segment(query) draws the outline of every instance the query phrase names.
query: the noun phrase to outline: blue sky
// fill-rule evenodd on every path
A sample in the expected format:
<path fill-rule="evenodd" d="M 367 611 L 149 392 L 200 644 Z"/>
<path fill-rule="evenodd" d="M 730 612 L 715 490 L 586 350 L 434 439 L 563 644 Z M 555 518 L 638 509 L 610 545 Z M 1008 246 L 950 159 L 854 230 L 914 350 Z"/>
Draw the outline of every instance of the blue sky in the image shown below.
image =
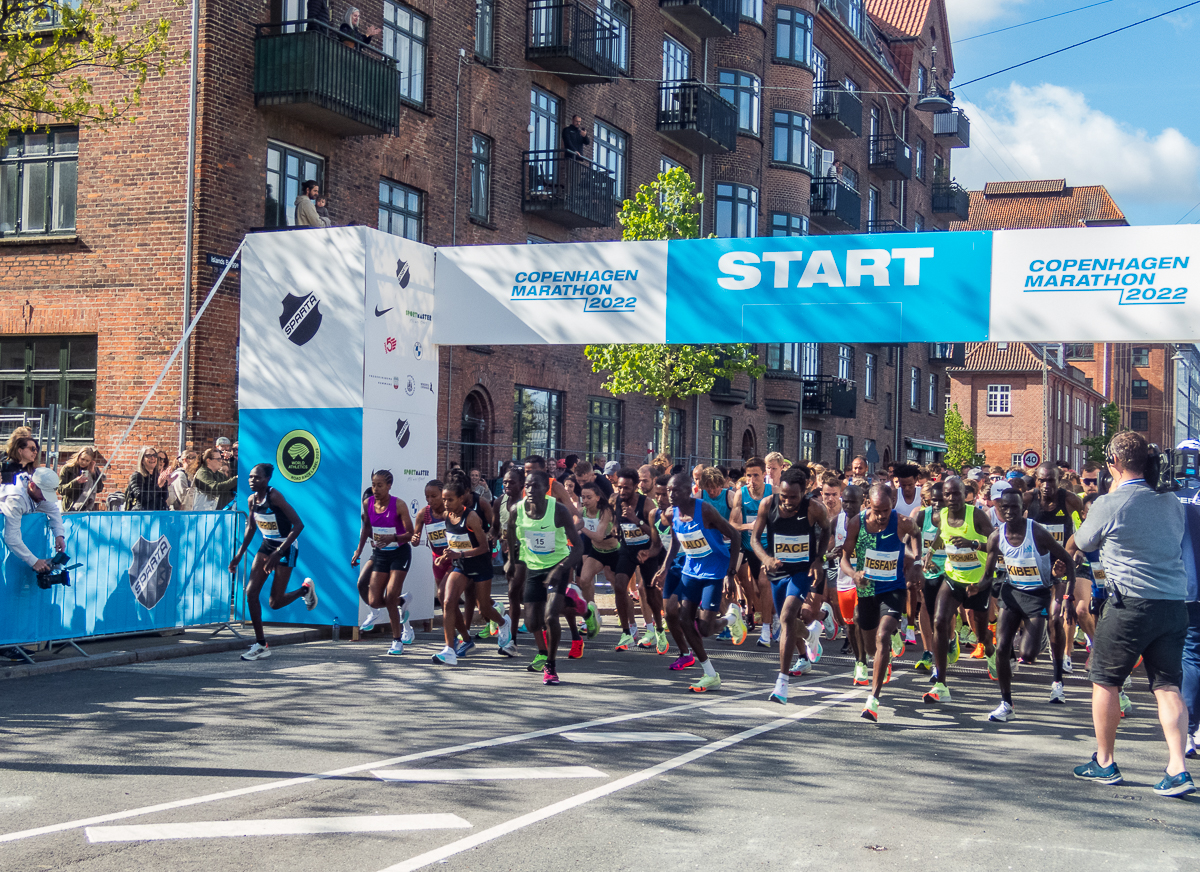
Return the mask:
<path fill-rule="evenodd" d="M 1117 0 L 1048 21 L 970 40 L 964 38 L 1087 5 L 1097 0 L 946 0 L 954 46 L 956 103 L 972 118 L 972 147 L 954 151 L 951 170 L 959 182 L 975 190 L 986 181 L 1066 177 L 1068 184 L 1104 184 L 1133 224 L 1174 224 L 1200 201 L 1200 79 L 1196 43 L 1200 38 L 1200 5 L 961 89 L 957 84 L 1187 3 L 1189 0 Z M 1182 220 L 1200 223 L 1199 206 Z"/>

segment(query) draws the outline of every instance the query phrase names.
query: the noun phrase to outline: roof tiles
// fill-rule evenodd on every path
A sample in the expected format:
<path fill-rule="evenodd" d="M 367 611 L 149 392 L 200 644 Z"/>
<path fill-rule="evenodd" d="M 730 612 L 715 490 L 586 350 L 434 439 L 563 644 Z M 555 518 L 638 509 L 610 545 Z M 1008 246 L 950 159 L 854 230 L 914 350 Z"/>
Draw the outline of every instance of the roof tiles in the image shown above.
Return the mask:
<path fill-rule="evenodd" d="M 912 37 L 920 35 L 930 11 L 932 0 L 866 0 L 865 6 L 868 14 L 873 18 L 887 25 L 901 34 Z"/>
<path fill-rule="evenodd" d="M 1067 187 L 1060 179 L 1042 181 L 989 183 L 983 191 L 970 191 L 969 220 L 952 222 L 951 231 L 1045 228 L 1065 228 L 1086 226 L 1125 225 L 1129 222 L 1103 185 Z M 1035 192 L 1038 186 L 1043 186 L 1044 190 Z"/>

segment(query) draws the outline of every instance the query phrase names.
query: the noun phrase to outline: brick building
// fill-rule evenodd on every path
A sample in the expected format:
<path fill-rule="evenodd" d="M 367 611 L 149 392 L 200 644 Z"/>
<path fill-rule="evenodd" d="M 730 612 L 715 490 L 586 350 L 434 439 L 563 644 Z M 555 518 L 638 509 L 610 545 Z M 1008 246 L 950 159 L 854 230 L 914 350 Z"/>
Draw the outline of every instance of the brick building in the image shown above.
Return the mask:
<path fill-rule="evenodd" d="M 49 133 L 13 134 L 0 165 L 18 184 L 0 187 L 0 285 L 20 290 L 0 301 L 0 388 L 5 406 L 67 407 L 67 444 L 113 445 L 126 420 L 78 415 L 79 410 L 129 416 L 137 409 L 215 276 L 214 259 L 231 254 L 247 232 L 286 228 L 303 179 L 319 182 L 335 224 L 361 223 L 437 245 L 611 239 L 618 202 L 672 164 L 686 167 L 706 194 L 701 233 L 734 236 L 939 229 L 966 215 L 966 192 L 948 183 L 951 149 L 969 144 L 969 124 L 960 111 L 917 112 L 917 97 L 946 89 L 954 69 L 942 0 L 523 0 L 363 1 L 363 24 L 383 28 L 369 47 L 348 42 L 305 18 L 305 1 L 200 3 L 195 196 L 190 285 L 186 279 L 188 68 L 182 64 L 148 86 L 138 124 L 102 131 L 52 126 Z M 772 372 L 752 386 L 745 377 L 672 411 L 673 450 L 682 458 L 735 459 L 774 448 L 831 462 L 874 447 L 880 459 L 935 456 L 940 445 L 947 347 L 785 345 L 761 351 Z M 578 348 L 530 349 L 498 346 L 441 349 L 444 458 L 494 464 L 525 448 L 643 456 L 657 429 L 652 406 L 640 398 L 614 399 L 601 390 Z M 227 281 L 193 335 L 186 370 L 175 365 L 143 414 L 130 444 L 209 443 L 222 427 L 173 425 L 172 418 L 220 422 L 236 420 L 237 273 Z M 188 10 L 162 0 L 138 13 L 170 17 L 177 58 L 190 42 Z M 577 113 L 590 140 L 582 160 L 564 160 L 559 133 Z M 97 74 L 99 91 L 120 87 L 118 77 Z"/>

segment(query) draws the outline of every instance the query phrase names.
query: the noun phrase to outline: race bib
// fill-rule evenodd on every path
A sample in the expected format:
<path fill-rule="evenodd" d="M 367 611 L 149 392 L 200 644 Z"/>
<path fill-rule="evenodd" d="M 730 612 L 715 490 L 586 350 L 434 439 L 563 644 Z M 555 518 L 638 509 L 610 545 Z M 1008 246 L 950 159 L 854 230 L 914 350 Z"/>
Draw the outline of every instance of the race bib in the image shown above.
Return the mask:
<path fill-rule="evenodd" d="M 885 552 L 872 549 L 867 549 L 864 556 L 863 569 L 865 580 L 878 582 L 893 581 L 897 580 L 900 558 L 900 551 Z"/>
<path fill-rule="evenodd" d="M 539 530 L 525 530 L 524 535 L 526 547 L 534 554 L 543 556 L 552 554 L 555 549 L 555 536 L 553 531 Z"/>
<path fill-rule="evenodd" d="M 446 547 L 447 541 L 447 533 L 444 520 L 430 523 L 425 526 L 428 544 L 432 548 L 442 548 Z"/>
<path fill-rule="evenodd" d="M 1056 525 L 1042 525 L 1052 536 L 1056 542 L 1063 543 L 1064 541 L 1065 526 L 1061 523 Z"/>
<path fill-rule="evenodd" d="M 1032 584 L 1041 585 L 1043 581 L 1036 559 L 1032 557 L 1028 558 L 1014 558 L 1006 563 L 1008 579 L 1019 586 L 1028 586 Z"/>
<path fill-rule="evenodd" d="M 702 558 L 712 554 L 712 549 L 706 537 L 700 532 L 692 532 L 678 535 L 681 549 L 691 558 L 696 559 Z"/>
<path fill-rule="evenodd" d="M 589 532 L 598 533 L 600 517 L 592 518 L 583 517 L 584 528 Z"/>
<path fill-rule="evenodd" d="M 669 549 L 671 544 L 672 531 L 670 527 L 665 530 L 659 530 L 658 533 L 663 549 Z"/>
<path fill-rule="evenodd" d="M 255 514 L 256 523 L 263 537 L 269 539 L 283 539 L 279 532 L 278 523 L 274 515 L 266 516 Z"/>
<path fill-rule="evenodd" d="M 808 562 L 810 558 L 809 553 L 810 537 L 806 535 L 785 535 L 775 534 L 774 539 L 774 557 L 782 562 L 795 563 Z"/>
<path fill-rule="evenodd" d="M 946 551 L 947 566 L 958 571 L 971 571 L 980 568 L 981 564 L 976 550 L 971 548 L 961 549 L 951 546 L 947 546 Z"/>
<path fill-rule="evenodd" d="M 1091 562 L 1089 565 L 1091 572 L 1093 581 L 1098 585 L 1104 585 L 1106 581 L 1106 575 L 1103 566 L 1096 562 Z"/>
<path fill-rule="evenodd" d="M 649 541 L 649 536 L 636 524 L 626 522 L 622 522 L 621 527 L 622 533 L 622 537 L 626 545 L 634 545 L 647 544 Z"/>
<path fill-rule="evenodd" d="M 449 550 L 459 553 L 464 553 L 471 550 L 475 547 L 472 543 L 468 533 L 457 533 L 447 529 L 445 534 L 448 544 Z"/>
<path fill-rule="evenodd" d="M 384 549 L 395 548 L 399 548 L 399 543 L 395 541 L 388 542 L 384 537 L 397 537 L 397 530 L 393 527 L 372 527 L 372 531 L 373 543 L 375 547 Z"/>

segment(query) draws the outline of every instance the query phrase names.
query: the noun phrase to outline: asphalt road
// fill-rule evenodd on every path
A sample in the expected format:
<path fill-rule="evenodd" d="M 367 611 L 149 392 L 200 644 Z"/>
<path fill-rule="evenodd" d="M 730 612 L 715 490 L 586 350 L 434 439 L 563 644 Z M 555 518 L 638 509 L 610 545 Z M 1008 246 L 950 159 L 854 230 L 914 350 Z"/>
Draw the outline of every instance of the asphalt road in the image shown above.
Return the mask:
<path fill-rule="evenodd" d="M 406 870 L 678 870 L 689 869 L 1200 870 L 1200 801 L 1163 799 L 1150 792 L 1166 760 L 1145 679 L 1138 677 L 1134 716 L 1122 722 L 1117 755 L 1127 783 L 1109 788 L 1077 782 L 1069 771 L 1093 750 L 1085 684 L 1070 681 L 1067 706 L 1047 705 L 1048 676 L 1039 668 L 1023 673 L 1016 688 L 1018 719 L 1002 726 L 985 722 L 998 694 L 977 665 L 962 661 L 950 706 L 923 706 L 919 697 L 926 683 L 904 658 L 886 692 L 878 726 L 859 718 L 863 692 L 850 686 L 848 659 L 829 655 L 794 688 L 787 707 L 769 703 L 775 653 L 717 643 L 712 654 L 725 684 L 719 694 L 689 695 L 686 677 L 665 669 L 672 656 L 608 650 L 616 635 L 607 629 L 579 661 L 561 661 L 562 686 L 547 689 L 524 666 L 481 646 L 455 670 L 429 662 L 441 642 L 424 633 L 402 658 L 383 657 L 386 642 L 314 643 L 278 648 L 270 660 L 247 664 L 227 653 L 6 682 L 0 707 L 0 869 L 306 872 Z M 609 741 L 630 731 L 638 741 Z"/>

